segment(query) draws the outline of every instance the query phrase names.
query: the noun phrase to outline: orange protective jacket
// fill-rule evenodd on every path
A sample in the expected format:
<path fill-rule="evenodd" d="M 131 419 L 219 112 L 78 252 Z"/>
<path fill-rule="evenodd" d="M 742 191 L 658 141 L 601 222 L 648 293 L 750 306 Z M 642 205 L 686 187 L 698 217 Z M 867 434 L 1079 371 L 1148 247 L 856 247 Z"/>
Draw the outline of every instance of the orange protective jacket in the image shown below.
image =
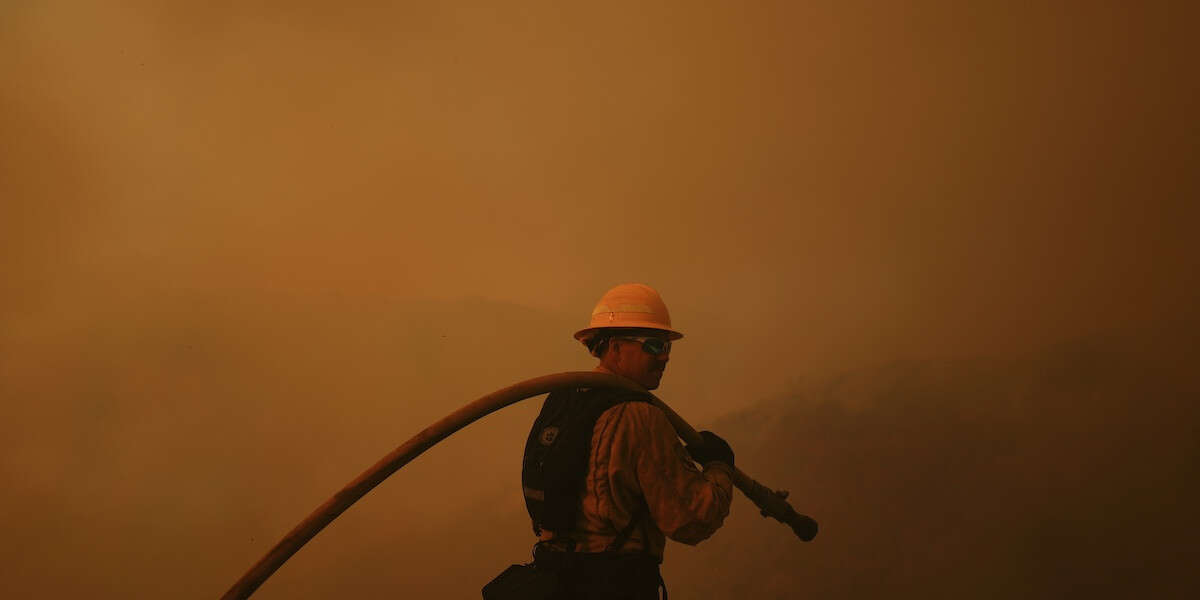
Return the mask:
<path fill-rule="evenodd" d="M 710 462 L 702 471 L 692 462 L 665 415 L 659 408 L 645 402 L 626 402 L 610 408 L 601 414 L 594 427 L 584 491 L 581 495 L 581 510 L 571 537 L 577 541 L 576 552 L 603 552 L 632 518 L 644 497 L 649 508 L 649 520 L 636 527 L 620 552 L 637 552 L 643 550 L 661 560 L 667 537 L 692 546 L 711 536 L 722 524 L 729 511 L 732 494 L 731 470 L 724 462 Z M 554 531 L 541 531 L 540 540 L 547 541 L 554 537 Z"/>

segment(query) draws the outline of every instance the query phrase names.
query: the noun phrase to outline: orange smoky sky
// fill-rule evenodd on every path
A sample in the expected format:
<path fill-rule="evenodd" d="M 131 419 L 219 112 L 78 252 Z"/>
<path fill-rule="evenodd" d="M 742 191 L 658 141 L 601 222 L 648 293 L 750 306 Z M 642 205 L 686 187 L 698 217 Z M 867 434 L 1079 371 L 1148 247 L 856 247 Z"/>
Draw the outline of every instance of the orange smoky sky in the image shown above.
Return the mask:
<path fill-rule="evenodd" d="M 1198 343 L 1197 152 L 1194 10 L 1182 3 L 827 2 L 561 3 L 45 1 L 0 5 L 0 526 L 0 596 L 214 597 L 330 493 L 396 445 L 467 401 L 520 379 L 593 365 L 571 336 L 607 287 L 632 280 L 657 287 L 686 337 L 675 349 L 659 395 L 701 428 L 725 426 L 748 472 L 773 474 L 800 510 L 840 524 L 800 550 L 785 528 L 762 523 L 744 497 L 712 543 L 667 549 L 668 582 L 684 597 L 756 588 L 779 597 L 802 597 L 803 583 L 821 579 L 824 597 L 864 597 L 932 579 L 941 567 L 966 573 L 958 584 L 992 585 L 1001 575 L 946 562 L 944 550 L 1042 574 L 996 595 L 1060 597 L 1077 571 L 1036 569 L 1025 537 L 963 527 L 904 554 L 898 544 L 851 545 L 894 509 L 924 519 L 942 473 L 966 481 L 959 503 L 992 511 L 1002 496 L 1025 493 L 1111 459 L 1110 440 L 1140 405 L 1131 454 L 1160 469 L 1140 480 L 1146 494 L 1194 499 L 1196 452 L 1191 368 Z M 262 597 L 472 597 L 496 571 L 527 556 L 530 541 L 516 481 L 521 447 L 538 403 L 528 402 L 473 425 L 395 475 L 301 551 L 259 592 Z M 979 462 L 959 472 L 937 461 L 961 447 L 960 431 L 1007 431 L 1007 442 L 971 448 Z M 1088 403 L 1102 404 L 1069 452 L 1052 444 Z M 992 470 L 1024 483 L 999 491 L 963 474 Z M 1054 497 L 1086 499 L 1094 482 L 1081 480 Z M 1026 499 L 1025 509 L 1049 519 L 1059 508 Z M 914 365 L 895 386 L 895 365 Z"/>

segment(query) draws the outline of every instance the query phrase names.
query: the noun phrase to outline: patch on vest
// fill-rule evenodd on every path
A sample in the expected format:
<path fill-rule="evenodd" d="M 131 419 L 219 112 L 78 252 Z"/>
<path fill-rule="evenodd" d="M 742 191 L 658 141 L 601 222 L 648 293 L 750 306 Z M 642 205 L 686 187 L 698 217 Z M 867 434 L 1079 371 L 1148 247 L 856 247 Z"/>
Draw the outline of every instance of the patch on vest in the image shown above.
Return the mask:
<path fill-rule="evenodd" d="M 551 446 L 554 442 L 559 432 L 559 428 L 551 426 L 543 429 L 540 434 L 539 439 L 540 443 L 545 446 Z"/>

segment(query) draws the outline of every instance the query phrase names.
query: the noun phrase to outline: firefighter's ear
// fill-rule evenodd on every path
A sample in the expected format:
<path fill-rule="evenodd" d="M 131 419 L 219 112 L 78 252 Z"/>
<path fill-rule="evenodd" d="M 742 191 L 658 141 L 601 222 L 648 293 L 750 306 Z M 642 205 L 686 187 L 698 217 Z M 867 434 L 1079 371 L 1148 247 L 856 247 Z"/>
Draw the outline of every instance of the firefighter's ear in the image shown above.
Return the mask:
<path fill-rule="evenodd" d="M 618 351 L 619 351 L 616 345 L 619 341 L 611 337 L 601 342 L 598 357 L 603 361 L 614 360 Z"/>

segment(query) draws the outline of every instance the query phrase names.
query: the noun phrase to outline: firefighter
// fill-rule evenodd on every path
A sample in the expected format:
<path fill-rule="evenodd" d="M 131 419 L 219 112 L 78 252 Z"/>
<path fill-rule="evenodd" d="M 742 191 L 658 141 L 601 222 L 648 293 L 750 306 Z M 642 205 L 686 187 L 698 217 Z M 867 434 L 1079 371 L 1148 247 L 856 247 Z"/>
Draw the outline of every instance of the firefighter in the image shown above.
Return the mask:
<path fill-rule="evenodd" d="M 712 432 L 702 431 L 703 447 L 684 448 L 663 412 L 646 401 L 646 394 L 606 388 L 565 390 L 548 396 L 527 440 L 521 480 L 535 535 L 534 564 L 544 583 L 542 592 L 530 592 L 526 597 L 621 599 L 642 600 L 667 595 L 659 572 L 667 538 L 693 546 L 713 535 L 728 514 L 732 495 L 731 469 L 735 456 L 728 443 Z M 621 284 L 607 291 L 593 310 L 589 326 L 574 335 L 600 363 L 594 370 L 629 378 L 649 390 L 657 389 L 670 358 L 672 343 L 684 336 L 672 328 L 667 309 L 657 291 L 643 284 Z"/>

